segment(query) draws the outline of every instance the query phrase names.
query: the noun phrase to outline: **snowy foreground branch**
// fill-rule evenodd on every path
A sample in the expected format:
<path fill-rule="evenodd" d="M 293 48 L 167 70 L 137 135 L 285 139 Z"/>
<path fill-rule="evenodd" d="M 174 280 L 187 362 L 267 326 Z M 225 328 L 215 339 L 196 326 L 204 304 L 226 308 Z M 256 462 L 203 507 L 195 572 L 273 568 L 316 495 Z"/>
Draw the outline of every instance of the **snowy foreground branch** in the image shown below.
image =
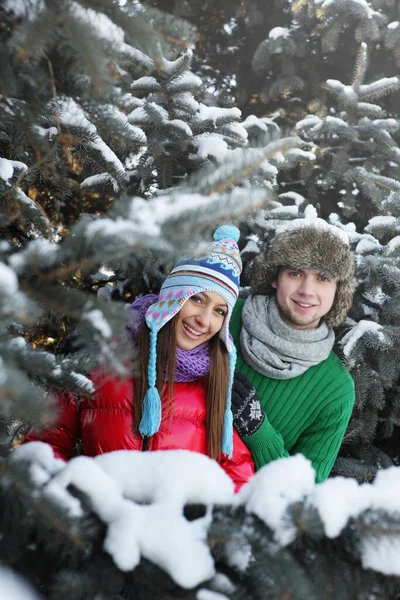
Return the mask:
<path fill-rule="evenodd" d="M 142 453 L 131 451 L 117 451 L 91 458 L 78 456 L 66 464 L 53 457 L 52 448 L 41 442 L 35 442 L 18 447 L 12 455 L 10 465 L 29 464 L 30 476 L 36 487 L 36 500 L 55 502 L 70 518 L 80 519 L 88 506 L 106 526 L 103 548 L 122 572 L 134 570 L 143 557 L 167 572 L 180 587 L 189 589 L 213 578 L 215 570 L 210 531 L 216 509 L 256 516 L 268 527 L 276 550 L 287 547 L 306 532 L 313 536 L 319 530 L 318 537 L 337 538 L 351 528 L 357 539 L 357 551 L 362 567 L 390 575 L 400 575 L 400 468 L 394 467 L 380 472 L 373 484 L 358 484 L 355 480 L 337 477 L 315 485 L 312 464 L 301 455 L 279 460 L 264 467 L 234 496 L 232 481 L 217 463 L 205 456 L 183 450 Z M 231 563 L 241 564 L 243 572 L 254 557 L 249 556 L 249 547 L 232 551 Z M 190 521 L 185 518 L 185 505 L 206 505 L 203 517 Z"/>

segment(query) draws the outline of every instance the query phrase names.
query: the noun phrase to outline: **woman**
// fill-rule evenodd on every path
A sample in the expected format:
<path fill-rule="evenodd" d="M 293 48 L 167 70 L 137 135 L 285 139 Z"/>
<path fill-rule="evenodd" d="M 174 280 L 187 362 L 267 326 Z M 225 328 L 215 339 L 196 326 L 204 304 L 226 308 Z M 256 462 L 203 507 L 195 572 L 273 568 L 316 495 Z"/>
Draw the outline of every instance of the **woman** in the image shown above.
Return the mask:
<path fill-rule="evenodd" d="M 218 461 L 233 480 L 237 491 L 255 471 L 250 452 L 233 429 L 231 407 L 231 390 L 236 359 L 236 351 L 229 333 L 229 322 L 238 294 L 240 273 L 242 265 L 237 244 L 240 232 L 236 227 L 222 226 L 215 231 L 214 241 L 203 256 L 182 259 L 166 278 L 158 296 L 150 295 L 135 301 L 131 306 L 133 321 L 130 329 L 138 351 L 139 368 L 134 377 L 122 380 L 98 370 L 91 376 L 97 391 L 95 401 L 86 399 L 79 403 L 68 394 L 61 399 L 60 414 L 56 425 L 37 436 L 30 434 L 25 441 L 42 440 L 53 446 L 55 456 L 68 460 L 72 455 L 76 440 L 82 439 L 82 453 L 91 456 L 120 449 L 147 450 L 187 449 L 205 454 Z"/>

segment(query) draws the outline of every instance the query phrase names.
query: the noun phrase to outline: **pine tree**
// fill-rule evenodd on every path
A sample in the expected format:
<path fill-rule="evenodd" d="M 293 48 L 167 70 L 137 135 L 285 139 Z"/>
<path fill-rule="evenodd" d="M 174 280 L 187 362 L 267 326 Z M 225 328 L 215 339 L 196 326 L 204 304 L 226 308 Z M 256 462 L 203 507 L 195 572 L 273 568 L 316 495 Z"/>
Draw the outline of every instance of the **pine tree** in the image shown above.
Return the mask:
<path fill-rule="evenodd" d="M 196 39 L 191 24 L 133 1 L 121 6 L 109 0 L 59 3 L 18 2 L 2 2 L 0 111 L 0 192 L 2 196 L 2 241 L 0 245 L 0 447 L 1 561 L 27 576 L 45 598 L 69 600 L 97 595 L 104 598 L 207 598 L 207 593 L 225 594 L 230 599 L 275 597 L 290 592 L 294 598 L 359 597 L 396 597 L 397 582 L 360 560 L 365 543 L 375 534 L 377 549 L 386 548 L 385 530 L 398 529 L 396 512 L 369 499 L 357 516 L 349 515 L 334 540 L 322 527 L 308 489 L 293 500 L 283 519 L 298 532 L 290 543 L 278 544 L 273 525 L 249 499 L 268 498 L 270 490 L 255 490 L 243 506 L 214 507 L 208 535 L 219 577 L 186 590 L 146 557 L 133 571 L 120 570 L 103 548 L 107 527 L 86 487 L 74 481 L 64 495 L 83 513 L 71 515 L 59 499 L 43 494 L 45 486 L 64 472 L 50 461 L 34 466 L 34 460 L 15 460 L 9 446 L 28 425 L 47 426 L 55 418 L 50 388 L 67 389 L 79 397 L 93 392 L 88 373 L 101 361 L 123 376 L 131 356 L 124 342 L 124 302 L 158 287 L 178 255 L 198 247 L 221 220 L 239 221 L 244 235 L 245 285 L 251 258 L 283 220 L 313 215 L 317 186 L 322 215 L 350 234 L 360 282 L 352 312 L 338 335 L 338 348 L 356 380 L 357 406 L 335 471 L 364 481 L 373 479 L 379 466 L 397 463 L 398 391 L 398 250 L 399 186 L 395 176 L 397 164 L 397 121 L 380 106 L 363 101 L 398 87 L 394 78 L 366 71 L 365 50 L 361 50 L 352 87 L 344 74 L 331 85 L 332 106 L 322 85 L 327 77 L 340 77 L 324 67 L 310 89 L 320 102 L 302 111 L 298 129 L 305 139 L 287 135 L 275 117 L 255 117 L 249 104 L 244 122 L 225 88 L 220 96 L 222 106 L 206 106 L 210 94 L 191 69 L 201 72 L 188 47 Z M 347 37 L 354 37 L 354 48 L 374 35 L 383 40 L 389 56 L 398 61 L 395 25 L 385 29 L 381 15 L 371 14 L 372 30 L 355 32 L 342 21 Z M 293 2 L 285 18 L 295 10 L 305 29 L 315 24 L 314 43 L 329 3 L 322 3 L 318 16 L 309 2 Z M 319 70 L 301 54 L 299 41 L 289 60 L 303 60 L 305 69 L 293 68 L 304 81 Z M 331 185 L 345 189 L 341 216 L 329 214 Z M 360 225 L 345 222 L 361 197 L 371 199 Z M 49 352 L 59 340 L 61 327 L 75 330 L 56 353 Z M 203 507 L 185 507 L 187 520 L 204 515 Z M 352 22 L 360 22 L 364 2 L 353 3 Z M 253 558 L 247 571 L 233 560 L 247 554 Z M 332 13 L 321 38 L 327 43 L 336 13 Z M 356 483 L 349 478 L 343 503 L 352 506 L 350 487 Z M 275 101 L 288 112 L 292 105 L 278 94 Z M 273 17 L 278 27 L 281 4 L 275 2 Z M 396 13 L 394 3 L 384 2 L 389 15 Z M 336 3 L 330 7 L 342 11 L 348 3 Z M 243 32 L 247 5 L 241 9 Z M 262 208 L 269 202 L 274 209 L 268 214 Z M 311 119 L 321 130 L 312 132 Z M 348 126 L 338 130 L 339 118 Z M 301 172 L 301 186 L 294 184 Z M 247 82 L 253 78 L 247 67 Z"/>

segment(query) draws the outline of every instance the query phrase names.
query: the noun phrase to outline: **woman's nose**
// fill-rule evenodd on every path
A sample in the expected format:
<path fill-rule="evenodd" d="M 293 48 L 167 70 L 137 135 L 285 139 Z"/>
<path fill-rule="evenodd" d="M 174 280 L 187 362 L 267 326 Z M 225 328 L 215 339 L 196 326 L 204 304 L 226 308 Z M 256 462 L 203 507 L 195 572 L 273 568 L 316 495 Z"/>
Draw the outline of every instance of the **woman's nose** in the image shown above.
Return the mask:
<path fill-rule="evenodd" d="M 198 323 L 204 327 L 205 327 L 209 326 L 211 319 L 211 315 L 212 311 L 211 310 L 206 308 L 202 308 L 202 310 L 196 315 L 196 319 Z"/>

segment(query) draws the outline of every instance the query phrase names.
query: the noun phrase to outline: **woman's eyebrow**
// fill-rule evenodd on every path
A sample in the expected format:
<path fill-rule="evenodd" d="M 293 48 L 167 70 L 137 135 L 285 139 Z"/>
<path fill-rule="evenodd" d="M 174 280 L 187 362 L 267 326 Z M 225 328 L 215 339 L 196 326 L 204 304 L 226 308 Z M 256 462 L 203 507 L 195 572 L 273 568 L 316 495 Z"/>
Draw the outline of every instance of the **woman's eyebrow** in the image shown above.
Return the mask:
<path fill-rule="evenodd" d="M 207 292 L 199 292 L 199 294 L 205 296 L 207 300 L 210 300 L 210 298 Z M 217 306 L 221 306 L 227 308 L 228 308 L 228 306 L 226 302 L 220 302 L 222 303 L 218 303 Z"/>

